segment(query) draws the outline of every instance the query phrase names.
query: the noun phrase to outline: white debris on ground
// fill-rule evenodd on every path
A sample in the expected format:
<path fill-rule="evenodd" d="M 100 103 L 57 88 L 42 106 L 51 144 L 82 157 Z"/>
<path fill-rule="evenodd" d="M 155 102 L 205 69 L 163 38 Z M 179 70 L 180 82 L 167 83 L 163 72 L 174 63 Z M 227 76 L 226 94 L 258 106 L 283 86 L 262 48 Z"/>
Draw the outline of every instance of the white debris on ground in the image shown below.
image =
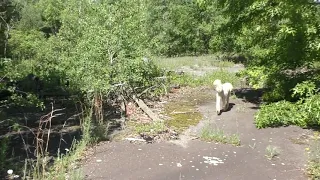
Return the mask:
<path fill-rule="evenodd" d="M 219 164 L 223 164 L 224 163 L 220 158 L 214 157 L 203 156 L 204 160 L 205 159 L 204 163 L 211 164 L 212 164 L 216 166 Z"/>

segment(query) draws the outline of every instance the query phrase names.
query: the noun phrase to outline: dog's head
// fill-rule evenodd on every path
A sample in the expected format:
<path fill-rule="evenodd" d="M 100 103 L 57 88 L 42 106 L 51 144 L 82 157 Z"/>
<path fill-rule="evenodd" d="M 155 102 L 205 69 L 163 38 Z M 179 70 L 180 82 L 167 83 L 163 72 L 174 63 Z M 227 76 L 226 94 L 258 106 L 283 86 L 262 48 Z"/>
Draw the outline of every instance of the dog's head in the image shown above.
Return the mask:
<path fill-rule="evenodd" d="M 217 92 L 221 92 L 222 90 L 222 84 L 221 80 L 217 79 L 213 82 L 213 85 L 215 89 Z"/>

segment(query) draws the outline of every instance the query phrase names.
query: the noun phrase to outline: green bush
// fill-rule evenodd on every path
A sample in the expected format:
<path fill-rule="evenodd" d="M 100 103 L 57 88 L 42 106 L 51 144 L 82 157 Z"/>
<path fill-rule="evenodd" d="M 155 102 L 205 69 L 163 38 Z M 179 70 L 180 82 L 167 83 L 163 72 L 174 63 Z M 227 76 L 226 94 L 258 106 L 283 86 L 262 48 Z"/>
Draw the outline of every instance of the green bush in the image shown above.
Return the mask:
<path fill-rule="evenodd" d="M 293 88 L 293 92 L 292 96 L 298 95 L 300 98 L 300 100 L 294 103 L 285 100 L 273 103 L 262 105 L 260 109 L 255 116 L 255 121 L 257 129 L 258 128 L 272 127 L 281 126 L 295 125 L 306 128 L 305 127 L 320 126 L 320 94 L 316 94 L 316 87 L 314 83 L 309 81 L 305 81 L 298 84 Z"/>
<path fill-rule="evenodd" d="M 268 69 L 264 67 L 253 66 L 239 72 L 238 75 L 241 77 L 247 77 L 248 82 L 250 87 L 254 88 L 256 89 L 265 87 L 265 84 L 268 77 L 267 73 L 266 73 Z"/>
<path fill-rule="evenodd" d="M 295 117 L 299 112 L 298 107 L 296 104 L 286 101 L 279 101 L 279 102 L 263 105 L 262 105 L 260 110 L 259 110 L 255 116 L 255 123 L 257 128 L 275 127 L 280 126 L 287 126 L 292 124 L 301 125 L 299 126 L 304 126 L 306 125 L 302 122 L 294 122 L 297 117 Z"/>
<path fill-rule="evenodd" d="M 146 61 L 140 58 L 136 58 L 138 59 L 125 59 L 117 64 L 113 69 L 111 76 L 112 80 L 112 82 L 116 83 L 120 82 L 127 83 L 130 87 L 135 88 L 133 87 L 143 88 L 152 86 L 156 84 L 155 78 L 158 77 L 163 76 L 164 71 L 163 71 L 150 60 Z"/>
<path fill-rule="evenodd" d="M 291 74 L 285 71 L 280 71 L 275 68 L 269 68 L 262 66 L 251 66 L 246 69 L 241 71 L 236 75 L 242 78 L 246 77 L 247 80 L 250 87 L 257 89 L 260 88 L 265 88 L 265 91 L 262 97 L 263 101 L 268 103 L 273 102 L 277 102 L 282 100 L 286 100 L 294 102 L 304 97 L 310 96 L 310 93 L 315 93 L 317 84 L 314 82 L 319 82 L 319 75 L 315 74 L 314 70 L 307 72 L 299 72 L 299 70 L 293 71 L 294 73 Z M 300 87 L 300 90 L 295 90 Z M 294 96 L 291 94 L 294 93 Z"/>

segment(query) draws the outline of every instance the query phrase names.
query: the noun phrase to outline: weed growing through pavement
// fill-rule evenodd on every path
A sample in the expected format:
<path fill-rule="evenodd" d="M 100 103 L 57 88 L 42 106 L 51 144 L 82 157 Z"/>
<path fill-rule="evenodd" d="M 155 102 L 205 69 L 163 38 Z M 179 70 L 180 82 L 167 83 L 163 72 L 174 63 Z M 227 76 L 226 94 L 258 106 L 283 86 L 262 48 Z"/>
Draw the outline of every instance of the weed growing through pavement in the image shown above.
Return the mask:
<path fill-rule="evenodd" d="M 228 135 L 227 136 L 223 130 L 216 128 L 212 128 L 209 123 L 205 125 L 200 132 L 200 138 L 203 140 L 212 142 L 211 141 L 222 143 L 225 144 L 231 144 L 235 146 L 240 146 L 241 142 L 239 136 L 236 134 Z"/>
<path fill-rule="evenodd" d="M 269 160 L 273 160 L 272 159 L 280 154 L 280 149 L 278 147 L 270 145 L 269 144 L 266 148 L 265 153 L 266 151 L 266 155 L 265 155 Z"/>

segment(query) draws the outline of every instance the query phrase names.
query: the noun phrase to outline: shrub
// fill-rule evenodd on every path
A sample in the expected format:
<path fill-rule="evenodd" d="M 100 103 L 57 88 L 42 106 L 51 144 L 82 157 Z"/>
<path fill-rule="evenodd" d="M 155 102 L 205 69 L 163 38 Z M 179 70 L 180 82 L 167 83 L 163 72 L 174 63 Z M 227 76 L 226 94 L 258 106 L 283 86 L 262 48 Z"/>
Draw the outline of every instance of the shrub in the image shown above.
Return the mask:
<path fill-rule="evenodd" d="M 279 102 L 268 104 L 262 105 L 260 110 L 259 110 L 255 116 L 255 123 L 257 128 L 273 127 L 282 126 L 287 126 L 291 124 L 293 124 L 293 122 L 296 118 L 295 115 L 297 115 L 298 107 L 293 103 L 286 101 L 279 101 Z M 302 123 L 301 126 L 303 126 Z"/>
<path fill-rule="evenodd" d="M 268 77 L 266 72 L 268 68 L 255 66 L 254 67 L 250 67 L 247 69 L 243 70 L 237 74 L 241 77 L 247 77 L 248 82 L 250 87 L 252 87 L 256 89 L 265 87 L 265 84 Z"/>
<path fill-rule="evenodd" d="M 307 81 L 298 84 L 293 88 L 293 92 L 292 96 L 299 95 L 300 99 L 299 101 L 294 103 L 283 100 L 275 103 L 267 104 L 262 105 L 260 111 L 255 115 L 255 119 L 256 127 L 259 128 L 272 127 L 281 126 L 296 125 L 302 127 L 307 127 L 320 125 L 320 94 L 316 94 L 316 87 L 313 82 Z"/>

